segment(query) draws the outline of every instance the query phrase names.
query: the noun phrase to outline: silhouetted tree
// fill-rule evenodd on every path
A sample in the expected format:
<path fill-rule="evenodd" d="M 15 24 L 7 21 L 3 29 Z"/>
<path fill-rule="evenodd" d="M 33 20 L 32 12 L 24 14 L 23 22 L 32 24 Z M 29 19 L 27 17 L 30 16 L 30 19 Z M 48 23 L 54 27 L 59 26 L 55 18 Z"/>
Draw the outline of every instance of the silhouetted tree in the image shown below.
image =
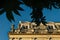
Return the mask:
<path fill-rule="evenodd" d="M 22 1 L 14 0 L 1 0 L 0 3 L 0 9 L 3 9 L 1 10 L 0 11 L 0 15 L 4 13 L 3 12 L 7 11 L 6 12 L 6 15 L 9 21 L 13 20 L 14 22 L 14 18 L 12 12 L 13 10 L 15 14 L 20 15 L 18 12 L 18 10 L 23 10 L 20 6 L 19 8 L 20 4 L 22 4 L 23 3 L 32 8 L 33 10 L 31 14 L 32 21 L 36 22 L 38 25 L 42 22 L 45 26 L 46 21 L 45 20 L 45 15 L 44 17 L 42 12 L 43 8 L 46 8 L 51 10 L 52 8 L 53 7 L 58 9 L 59 7 L 60 9 L 60 0 L 20 0 Z M 22 3 L 20 2 L 23 1 Z"/>
<path fill-rule="evenodd" d="M 31 14 L 32 22 L 36 22 L 37 26 L 38 25 L 42 22 L 45 26 L 46 21 L 44 20 L 46 20 L 44 15 L 43 17 L 42 8 L 41 10 L 39 9 L 33 9 L 33 12 Z"/>
<path fill-rule="evenodd" d="M 17 11 L 20 10 L 22 11 L 23 10 L 20 6 L 19 8 L 20 4 L 23 4 L 17 0 L 0 0 L 0 7 L 1 11 L 0 9 L 0 15 L 4 13 L 5 12 L 6 12 L 6 16 L 9 21 L 11 22 L 13 20 L 14 22 L 14 17 L 12 11 L 16 14 L 20 16 L 19 12 Z"/>
<path fill-rule="evenodd" d="M 33 20 L 34 21 L 38 24 L 40 24 L 41 21 L 45 26 L 46 21 L 45 20 L 45 15 L 44 17 L 42 12 L 43 8 L 46 8 L 51 10 L 53 6 L 55 8 L 60 8 L 60 0 L 23 0 L 24 3 L 28 6 L 32 8 L 33 10 L 31 14 L 32 16 L 31 17 Z"/>

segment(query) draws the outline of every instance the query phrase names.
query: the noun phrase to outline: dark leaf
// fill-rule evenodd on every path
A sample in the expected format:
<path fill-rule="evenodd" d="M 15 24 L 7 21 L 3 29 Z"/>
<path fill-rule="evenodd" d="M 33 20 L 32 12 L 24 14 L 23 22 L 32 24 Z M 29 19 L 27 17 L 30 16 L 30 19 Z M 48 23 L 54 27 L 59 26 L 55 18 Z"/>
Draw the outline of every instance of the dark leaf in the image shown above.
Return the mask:
<path fill-rule="evenodd" d="M 18 5 L 16 9 L 23 11 L 25 11 L 20 7 Z"/>
<path fill-rule="evenodd" d="M 13 15 L 11 11 L 7 11 L 6 16 L 9 21 L 12 22 L 12 20 L 15 21 Z"/>
<path fill-rule="evenodd" d="M 46 23 L 46 21 L 42 21 L 42 24 L 46 26 L 47 21 Z"/>
<path fill-rule="evenodd" d="M 22 4 L 22 2 L 20 1 L 16 2 L 19 4 Z"/>
<path fill-rule="evenodd" d="M 45 16 L 41 18 L 41 21 L 43 25 L 46 25 L 47 22 L 46 21 Z"/>
<path fill-rule="evenodd" d="M 6 11 L 3 9 L 1 10 L 0 11 L 0 15 L 1 15 Z"/>
<path fill-rule="evenodd" d="M 15 9 L 13 10 L 15 14 L 21 16 L 17 10 Z"/>
<path fill-rule="evenodd" d="M 23 9 L 19 6 L 23 3 L 21 1 L 15 0 L 0 0 L 0 10 L 2 8 L 4 9 L 0 11 L 0 15 L 4 13 L 3 12 L 7 11 L 6 12 L 6 16 L 7 18 L 11 23 L 12 20 L 15 21 L 14 18 L 13 13 L 12 15 L 12 11 L 14 11 L 14 13 L 20 16 L 21 16 L 18 11 L 19 10 L 23 11 Z"/>

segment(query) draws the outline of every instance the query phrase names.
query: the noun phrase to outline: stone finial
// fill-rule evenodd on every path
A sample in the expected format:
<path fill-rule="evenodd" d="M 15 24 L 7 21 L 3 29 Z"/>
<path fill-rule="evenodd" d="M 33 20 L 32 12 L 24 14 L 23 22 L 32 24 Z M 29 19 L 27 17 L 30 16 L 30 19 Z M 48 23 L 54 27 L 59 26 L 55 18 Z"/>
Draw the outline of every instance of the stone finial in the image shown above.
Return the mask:
<path fill-rule="evenodd" d="M 18 33 L 20 33 L 21 26 L 20 22 L 18 25 L 17 32 Z"/>
<path fill-rule="evenodd" d="M 21 23 L 21 21 L 18 22 Z"/>
<path fill-rule="evenodd" d="M 22 24 L 18 24 L 18 29 L 20 29 L 21 25 Z"/>
<path fill-rule="evenodd" d="M 12 24 L 11 28 L 11 32 L 14 32 L 14 24 Z"/>
<path fill-rule="evenodd" d="M 12 24 L 11 29 L 14 29 L 14 24 Z"/>

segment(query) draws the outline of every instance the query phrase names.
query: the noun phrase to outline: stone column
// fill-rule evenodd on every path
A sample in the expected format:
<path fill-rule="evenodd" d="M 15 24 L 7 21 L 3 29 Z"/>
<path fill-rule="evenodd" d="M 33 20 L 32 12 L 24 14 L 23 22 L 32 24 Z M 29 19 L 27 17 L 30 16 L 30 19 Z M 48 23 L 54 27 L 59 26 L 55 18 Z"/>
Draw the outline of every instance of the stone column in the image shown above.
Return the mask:
<path fill-rule="evenodd" d="M 27 26 L 29 30 L 29 25 L 27 25 Z"/>

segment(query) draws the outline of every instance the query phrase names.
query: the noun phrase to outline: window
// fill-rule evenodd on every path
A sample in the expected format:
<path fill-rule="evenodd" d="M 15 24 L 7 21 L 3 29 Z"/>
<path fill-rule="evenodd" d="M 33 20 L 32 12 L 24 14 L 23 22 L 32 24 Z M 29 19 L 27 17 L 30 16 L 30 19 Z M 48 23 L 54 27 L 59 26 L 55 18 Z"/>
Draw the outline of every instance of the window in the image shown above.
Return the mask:
<path fill-rule="evenodd" d="M 19 40 L 22 40 L 22 38 L 19 38 Z"/>
<path fill-rule="evenodd" d="M 12 38 L 12 40 L 16 39 L 14 38 Z"/>
<path fill-rule="evenodd" d="M 34 40 L 37 40 L 37 38 L 34 38 Z"/>
<path fill-rule="evenodd" d="M 26 26 L 25 29 L 28 29 L 28 26 Z"/>
<path fill-rule="evenodd" d="M 53 26 L 48 26 L 47 30 L 48 29 L 53 29 Z"/>
<path fill-rule="evenodd" d="M 50 40 L 52 40 L 51 36 L 49 39 Z"/>
<path fill-rule="evenodd" d="M 33 28 L 37 26 L 35 25 L 32 26 Z"/>
<path fill-rule="evenodd" d="M 25 27 L 26 26 L 22 25 L 22 29 L 25 29 Z"/>
<path fill-rule="evenodd" d="M 20 28 L 20 32 L 24 32 L 25 26 L 24 25 Z"/>
<path fill-rule="evenodd" d="M 52 34 L 50 33 L 53 33 L 54 29 L 53 31 L 53 26 L 49 26 L 47 27 L 48 33 Z"/>
<path fill-rule="evenodd" d="M 60 25 L 58 25 L 58 29 L 60 29 Z"/>

